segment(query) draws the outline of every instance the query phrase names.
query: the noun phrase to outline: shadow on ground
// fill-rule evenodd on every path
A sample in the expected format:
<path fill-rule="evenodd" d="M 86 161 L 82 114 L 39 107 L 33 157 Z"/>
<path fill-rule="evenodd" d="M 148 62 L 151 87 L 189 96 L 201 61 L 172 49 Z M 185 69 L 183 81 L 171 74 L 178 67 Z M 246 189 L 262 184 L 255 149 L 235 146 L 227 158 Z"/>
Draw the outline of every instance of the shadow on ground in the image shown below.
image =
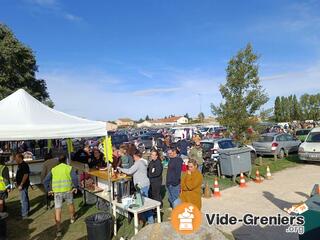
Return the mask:
<path fill-rule="evenodd" d="M 300 236 L 296 233 L 287 233 L 286 230 L 289 226 L 267 226 L 262 228 L 261 226 L 243 226 L 239 228 L 232 232 L 233 235 L 236 240 L 262 240 L 260 239 L 267 240 L 275 240 L 279 239 L 284 240 L 298 240 Z"/>
<path fill-rule="evenodd" d="M 60 238 L 56 238 L 56 227 L 57 226 L 53 225 L 48 228 L 47 228 L 38 234 L 28 239 L 33 240 L 51 239 L 58 239 Z M 62 230 L 62 234 L 66 233 L 68 231 L 70 224 L 70 220 L 65 220 L 61 225 Z"/>
<path fill-rule="evenodd" d="M 275 197 L 274 194 L 270 193 L 271 192 L 264 191 L 263 194 L 263 196 L 271 202 L 281 210 L 283 211 L 284 208 L 290 208 L 293 204 L 297 204 L 295 203 L 293 203 L 285 201 L 281 199 Z"/>
<path fill-rule="evenodd" d="M 235 239 L 240 240 L 258 240 L 262 239 L 267 240 L 273 240 L 277 239 L 286 240 L 298 240 L 300 236 L 296 233 L 287 233 L 286 230 L 289 226 L 267 226 L 263 227 L 259 226 L 243 226 L 232 232 Z M 264 191 L 263 196 L 279 208 L 280 215 L 284 208 L 288 208 L 297 203 L 288 202 L 283 200 L 276 197 L 271 192 Z M 307 197 L 304 193 L 297 192 L 297 194 Z"/>

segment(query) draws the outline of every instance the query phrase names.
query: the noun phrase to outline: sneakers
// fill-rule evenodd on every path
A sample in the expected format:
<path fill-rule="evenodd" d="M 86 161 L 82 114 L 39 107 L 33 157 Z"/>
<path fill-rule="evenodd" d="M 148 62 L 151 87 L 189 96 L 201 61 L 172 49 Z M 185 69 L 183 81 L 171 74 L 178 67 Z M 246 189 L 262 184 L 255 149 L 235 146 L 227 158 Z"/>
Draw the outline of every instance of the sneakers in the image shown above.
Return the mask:
<path fill-rule="evenodd" d="M 75 217 L 74 217 L 70 219 L 70 224 L 73 224 L 75 221 Z"/>

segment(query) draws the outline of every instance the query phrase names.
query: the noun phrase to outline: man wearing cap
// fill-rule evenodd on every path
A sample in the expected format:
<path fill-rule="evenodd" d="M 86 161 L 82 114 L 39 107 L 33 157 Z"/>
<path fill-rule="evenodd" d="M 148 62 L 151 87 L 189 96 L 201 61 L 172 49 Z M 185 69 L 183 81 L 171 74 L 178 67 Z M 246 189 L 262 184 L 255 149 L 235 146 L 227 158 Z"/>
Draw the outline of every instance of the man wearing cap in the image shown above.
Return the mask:
<path fill-rule="evenodd" d="M 190 159 L 195 159 L 197 162 L 198 166 L 198 170 L 202 173 L 203 165 L 203 150 L 201 146 L 200 140 L 202 139 L 198 138 L 196 140 L 195 138 L 195 143 L 193 147 L 190 149 L 189 156 Z"/>
<path fill-rule="evenodd" d="M 69 212 L 71 217 L 70 224 L 74 223 L 75 219 L 75 210 L 73 202 L 73 193 L 77 194 L 78 179 L 76 174 L 72 167 L 66 164 L 66 158 L 63 154 L 59 159 L 59 164 L 52 169 L 46 177 L 44 181 L 44 185 L 46 189 L 49 194 L 54 194 L 55 212 L 55 220 L 57 228 L 57 237 L 62 237 L 61 226 L 61 211 L 63 200 L 65 200 L 69 207 Z"/>

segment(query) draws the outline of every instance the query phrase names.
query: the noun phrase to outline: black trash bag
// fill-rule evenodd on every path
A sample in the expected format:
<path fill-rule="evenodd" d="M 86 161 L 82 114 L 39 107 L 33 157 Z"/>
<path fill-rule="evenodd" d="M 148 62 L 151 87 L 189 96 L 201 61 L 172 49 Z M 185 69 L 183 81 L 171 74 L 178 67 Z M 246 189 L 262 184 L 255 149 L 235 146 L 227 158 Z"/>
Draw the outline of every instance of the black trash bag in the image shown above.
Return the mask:
<path fill-rule="evenodd" d="M 0 240 L 4 240 L 8 238 L 6 238 L 7 236 L 7 230 L 6 219 L 8 216 L 8 214 L 6 213 L 1 213 L 0 216 Z"/>
<path fill-rule="evenodd" d="M 89 216 L 85 219 L 85 221 L 87 228 L 88 240 L 111 240 L 113 235 L 113 218 L 111 214 L 104 212 L 100 212 Z"/>
<path fill-rule="evenodd" d="M 107 201 L 100 198 L 98 198 L 96 205 L 97 209 L 101 211 L 108 212 L 109 212 L 110 208 L 110 203 Z"/>

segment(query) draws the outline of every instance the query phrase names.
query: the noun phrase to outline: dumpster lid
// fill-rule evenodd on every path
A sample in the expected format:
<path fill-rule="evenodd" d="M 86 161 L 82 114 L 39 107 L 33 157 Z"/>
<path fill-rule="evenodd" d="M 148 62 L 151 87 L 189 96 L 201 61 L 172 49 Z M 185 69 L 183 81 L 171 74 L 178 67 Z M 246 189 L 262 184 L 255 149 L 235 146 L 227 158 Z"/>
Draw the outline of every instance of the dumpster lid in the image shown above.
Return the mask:
<path fill-rule="evenodd" d="M 234 148 L 224 149 L 220 149 L 218 152 L 221 154 L 231 155 L 235 155 L 248 152 L 251 152 L 251 149 L 247 147 L 242 147 L 238 148 Z"/>

